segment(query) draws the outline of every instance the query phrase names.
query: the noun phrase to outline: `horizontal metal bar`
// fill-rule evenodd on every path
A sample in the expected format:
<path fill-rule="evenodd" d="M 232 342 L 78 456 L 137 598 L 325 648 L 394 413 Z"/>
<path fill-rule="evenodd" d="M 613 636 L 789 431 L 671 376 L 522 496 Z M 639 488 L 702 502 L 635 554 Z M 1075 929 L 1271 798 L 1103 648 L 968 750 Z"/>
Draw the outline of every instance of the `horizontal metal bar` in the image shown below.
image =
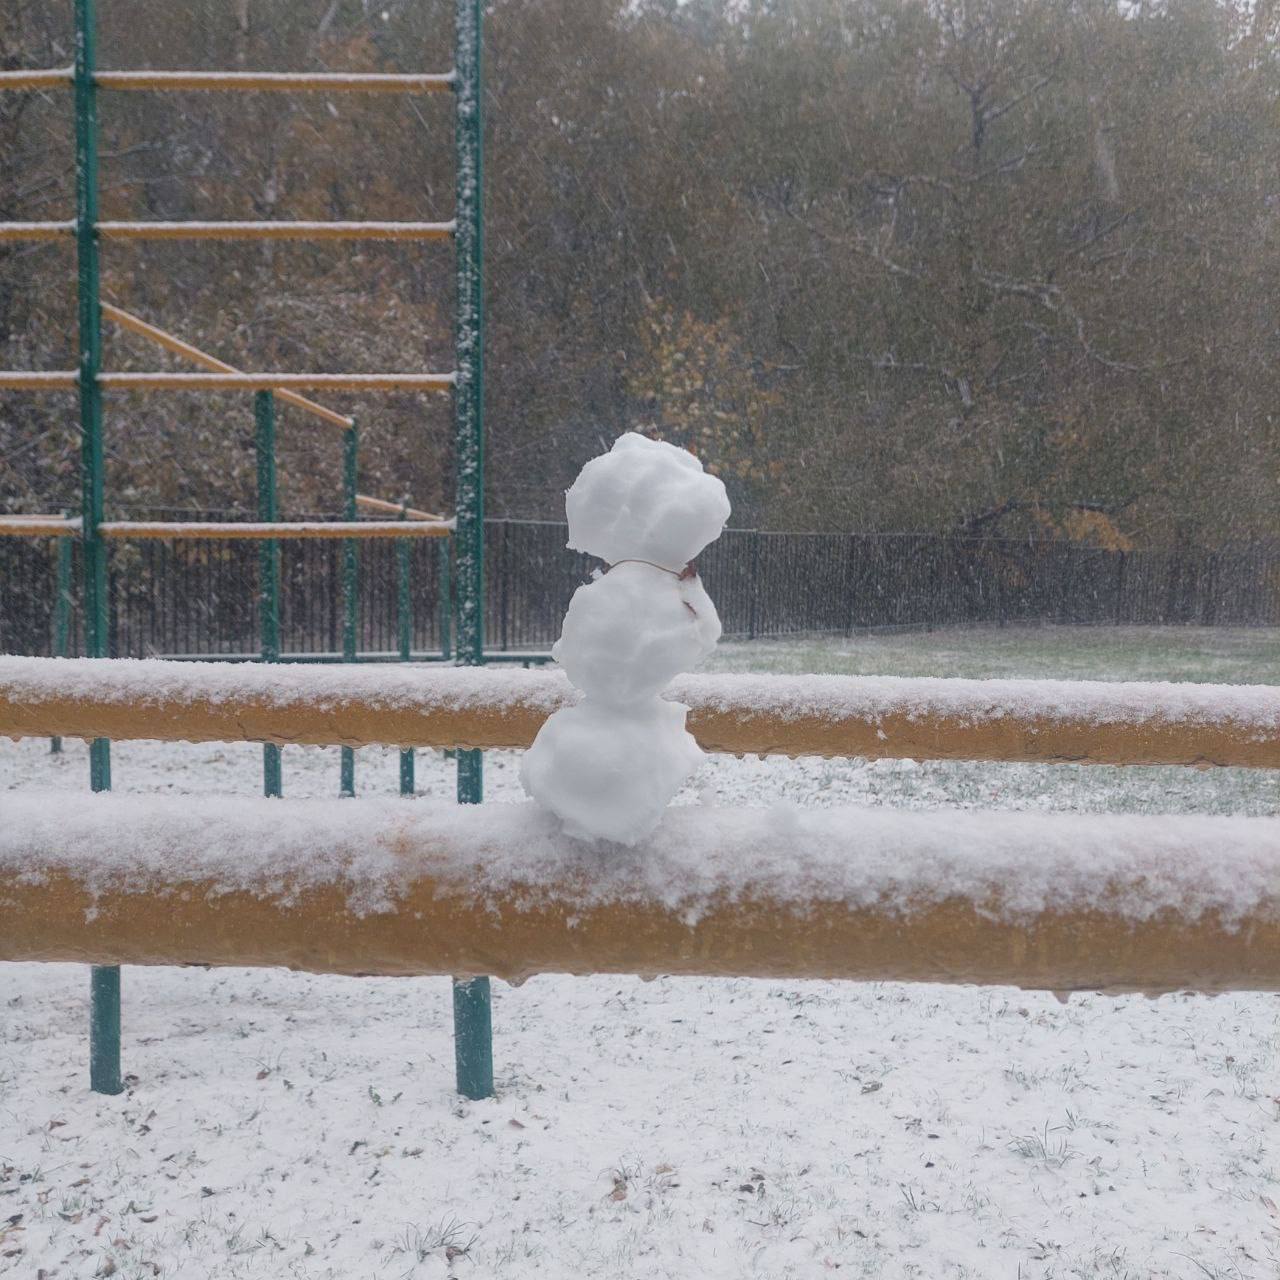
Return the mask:
<path fill-rule="evenodd" d="M 208 71 L 141 71 L 99 71 L 94 79 L 98 87 L 118 91 L 251 91 L 420 94 L 448 91 L 454 83 L 455 73 L 429 74 L 236 72 Z"/>
<path fill-rule="evenodd" d="M 102 303 L 103 316 L 129 331 L 147 338 L 168 350 L 208 369 L 219 372 L 237 374 L 239 370 L 175 336 L 109 303 Z M 353 420 L 294 392 L 275 391 L 276 398 L 308 412 L 344 429 L 353 426 Z"/>
<path fill-rule="evenodd" d="M 97 223 L 98 234 L 105 239 L 143 241 L 188 240 L 284 240 L 327 241 L 332 240 L 433 241 L 450 239 L 455 230 L 454 222 L 368 221 L 110 221 Z M 75 222 L 69 221 L 0 222 L 0 242 L 44 241 L 68 238 L 74 234 Z"/>
<path fill-rule="evenodd" d="M 470 805 L 369 799 L 360 802 L 183 796 L 16 794 L 7 797 L 0 832 L 0 960 L 156 965 L 279 966 L 304 971 L 387 975 L 489 973 L 515 982 L 543 972 L 972 983 L 1057 991 L 1280 991 L 1280 824 L 1246 818 L 957 812 L 945 815 L 866 809 L 800 811 L 781 819 L 765 810 L 673 806 L 654 835 L 631 855 L 611 855 L 567 837 L 533 804 Z"/>
<path fill-rule="evenodd" d="M 98 379 L 103 388 L 116 389 L 187 391 L 241 391 L 306 389 L 340 391 L 449 391 L 456 383 L 455 373 L 427 374 L 390 373 L 383 374 L 215 373 L 155 373 L 102 373 Z M 73 390 L 79 385 L 76 371 L 10 371 L 0 371 L 0 390 L 47 391 Z"/>
<path fill-rule="evenodd" d="M 929 680 L 884 677 L 691 675 L 673 680 L 665 695 L 689 708 L 688 728 L 702 748 L 718 753 L 1123 765 L 1146 764 L 1280 768 L 1280 688 L 1269 686 L 1164 685 L 1134 682 Z M 408 673 L 351 671 L 341 683 L 328 673 L 312 682 L 302 672 L 286 691 L 268 667 L 191 671 L 152 661 L 120 665 L 80 659 L 74 672 L 64 660 L 0 657 L 0 734 L 132 739 L 520 749 L 530 746 L 548 715 L 578 699 L 562 674 L 497 672 L 474 668 Z M 402 530 L 428 526 L 386 521 Z M 58 671 L 76 678 L 63 689 Z"/>
<path fill-rule="evenodd" d="M 98 379 L 105 388 L 118 389 L 189 391 L 302 389 L 343 391 L 398 390 L 425 391 L 444 391 L 452 389 L 456 381 L 454 373 L 430 374 L 388 373 L 384 374 L 213 373 L 103 373 Z"/>
<path fill-rule="evenodd" d="M 98 233 L 105 239 L 147 241 L 180 240 L 358 240 L 427 241 L 448 239 L 454 232 L 454 222 L 338 221 L 112 221 L 97 223 Z"/>
<path fill-rule="evenodd" d="M 504 663 L 539 666 L 547 665 L 555 660 L 550 652 L 528 652 L 516 650 L 486 650 L 484 654 L 484 665 L 503 664 Z M 422 661 L 433 662 L 442 661 L 452 663 L 454 658 L 447 655 L 443 657 L 439 654 L 426 656 Z"/>
<path fill-rule="evenodd" d="M 8 371 L 0 371 L 0 389 L 36 391 L 73 390 L 78 386 L 78 375 L 76 371 Z"/>
<path fill-rule="evenodd" d="M 74 70 L 71 66 L 66 68 L 0 71 L 0 91 L 16 91 L 63 87 L 69 87 L 74 81 Z"/>
<path fill-rule="evenodd" d="M 358 652 L 354 658 L 348 658 L 340 652 L 324 653 L 284 652 L 274 661 L 309 665 L 330 664 L 396 664 L 453 663 L 453 657 L 436 650 L 412 651 L 407 660 L 397 651 Z M 200 662 L 239 664 L 263 662 L 261 652 L 156 653 L 148 659 L 185 663 Z M 552 663 L 554 659 L 549 652 L 527 652 L 516 650 L 490 650 L 485 652 L 484 665 L 503 664 L 539 667 Z"/>
<path fill-rule="evenodd" d="M 403 510 L 404 518 L 410 520 L 417 520 L 438 521 L 444 518 L 441 515 L 422 511 L 392 502 L 366 495 L 356 494 L 355 501 L 360 505 L 370 510 L 390 514 L 400 514 Z"/>
<path fill-rule="evenodd" d="M 340 538 L 345 539 L 446 537 L 452 532 L 452 522 L 364 521 L 265 522 L 182 522 L 116 521 L 99 523 L 98 531 L 104 538 L 120 540 L 149 539 L 222 540 L 255 540 Z"/>
<path fill-rule="evenodd" d="M 69 537 L 78 535 L 82 527 L 80 519 L 41 515 L 0 515 L 0 536 L 13 537 Z"/>
<path fill-rule="evenodd" d="M 0 242 L 45 241 L 72 237 L 75 230 L 75 222 L 69 221 L 12 222 L 0 223 Z"/>
<path fill-rule="evenodd" d="M 329 664 L 387 664 L 452 663 L 453 659 L 435 651 L 412 651 L 407 660 L 397 651 L 360 651 L 352 659 L 339 652 L 282 652 L 276 662 L 308 665 Z M 262 662 L 261 652 L 159 653 L 148 659 L 186 663 L 201 662 L 236 664 Z M 514 650 L 491 650 L 485 652 L 485 664 L 503 664 L 546 665 L 554 660 L 549 652 L 529 652 Z"/>

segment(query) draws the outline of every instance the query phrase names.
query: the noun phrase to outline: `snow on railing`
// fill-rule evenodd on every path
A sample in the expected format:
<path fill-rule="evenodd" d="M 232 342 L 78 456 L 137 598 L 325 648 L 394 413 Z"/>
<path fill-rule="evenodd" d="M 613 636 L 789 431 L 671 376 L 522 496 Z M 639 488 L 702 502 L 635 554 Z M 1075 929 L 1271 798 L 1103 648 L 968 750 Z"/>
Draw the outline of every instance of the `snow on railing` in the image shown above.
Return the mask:
<path fill-rule="evenodd" d="M 67 537 L 79 535 L 82 527 L 82 519 L 50 515 L 25 515 L 5 514 L 0 516 L 0 536 L 29 537 Z"/>
<path fill-rule="evenodd" d="M 449 536 L 454 526 L 452 520 L 441 519 L 431 522 L 394 520 L 262 522 L 249 521 L 201 522 L 129 521 L 103 522 L 97 526 L 101 537 L 119 540 L 148 539 L 259 540 L 345 538 L 416 538 Z"/>
<path fill-rule="evenodd" d="M 7 796 L 0 831 L 0 959 L 143 964 L 281 965 L 319 972 L 402 974 L 492 973 L 515 981 L 539 972 L 726 975 L 990 983 L 1062 991 L 1280 989 L 1280 825 L 1271 819 L 889 812 L 884 810 L 732 811 L 676 806 L 648 839 L 631 850 L 574 841 L 533 804 L 458 806 L 433 803 L 259 800 L 246 798 L 75 796 Z"/>
<path fill-rule="evenodd" d="M 96 72 L 93 78 L 97 87 L 117 91 L 167 91 L 196 92 L 219 91 L 262 92 L 393 93 L 420 94 L 448 91 L 457 80 L 455 72 L 398 74 L 337 72 L 253 72 L 136 70 Z M 74 67 L 0 71 L 0 91 L 29 91 L 39 89 L 69 87 L 74 81 Z"/>
<path fill-rule="evenodd" d="M 1280 768 L 1280 688 L 1268 686 L 1041 680 L 978 680 L 847 676 L 691 675 L 673 680 L 666 695 L 690 707 L 688 727 L 704 750 L 729 753 Z M 560 672 L 417 667 L 403 670 L 123 660 L 0 657 L 0 735 L 364 745 L 499 748 L 526 748 L 548 716 L 577 697 Z M 402 536 L 411 522 L 384 522 Z"/>
<path fill-rule="evenodd" d="M 0 222 L 0 242 L 20 242 L 54 240 L 74 235 L 76 223 L 65 219 L 64 221 L 32 221 Z"/>
<path fill-rule="evenodd" d="M 425 241 L 449 239 L 456 231 L 456 222 L 398 221 L 236 220 L 206 221 L 191 220 L 171 221 L 108 221 L 95 223 L 95 229 L 103 239 L 151 241 L 162 240 L 370 240 Z M 73 221 L 0 222 L 0 241 L 39 241 L 70 237 L 76 231 Z"/>
<path fill-rule="evenodd" d="M 94 79 L 98 87 L 120 91 L 181 91 L 185 92 L 238 91 L 393 93 L 421 94 L 448 91 L 457 80 L 454 72 L 401 74 L 334 72 L 320 73 L 290 72 L 160 71 L 134 71 L 97 72 Z"/>
<path fill-rule="evenodd" d="M 152 221 L 112 221 L 96 223 L 96 229 L 103 238 L 134 240 L 171 240 L 292 239 L 316 241 L 321 240 L 398 240 L 419 241 L 449 239 L 456 230 L 455 222 L 395 221 L 318 221 L 312 220 Z"/>

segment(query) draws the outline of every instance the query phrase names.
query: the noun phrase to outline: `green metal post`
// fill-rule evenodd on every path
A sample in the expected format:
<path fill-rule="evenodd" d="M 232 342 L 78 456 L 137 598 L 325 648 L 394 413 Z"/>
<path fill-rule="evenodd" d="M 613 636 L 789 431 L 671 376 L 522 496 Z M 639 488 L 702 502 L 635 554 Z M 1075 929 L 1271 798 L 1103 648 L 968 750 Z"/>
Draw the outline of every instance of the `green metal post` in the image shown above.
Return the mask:
<path fill-rule="evenodd" d="M 453 538 L 447 537 L 440 540 L 438 546 L 438 615 L 442 661 L 447 662 L 451 661 L 453 654 L 452 629 L 452 574 Z M 451 748 L 446 748 L 443 753 L 444 759 L 455 760 L 457 752 Z"/>
<path fill-rule="evenodd" d="M 254 394 L 258 518 L 266 523 L 278 521 L 274 396 L 269 390 Z M 279 661 L 280 650 L 279 594 L 280 588 L 280 556 L 278 540 L 270 539 L 259 544 L 259 613 L 262 661 L 270 663 Z M 281 747 L 268 743 L 263 746 L 263 792 L 266 797 L 280 797 L 282 793 Z"/>
<path fill-rule="evenodd" d="M 54 604 L 53 652 L 56 657 L 67 657 L 71 606 L 72 542 L 70 538 L 55 539 L 56 571 L 56 592 Z M 50 753 L 57 754 L 62 753 L 62 738 L 56 735 L 50 739 Z"/>
<path fill-rule="evenodd" d="M 411 544 L 408 538 L 397 539 L 396 549 L 398 574 L 397 613 L 399 653 L 401 661 L 407 662 L 411 659 L 412 641 Z M 401 796 L 413 796 L 415 789 L 415 756 L 413 748 L 402 748 L 399 757 L 399 788 Z M 402 503 L 400 519 L 407 520 L 407 498 Z"/>
<path fill-rule="evenodd" d="M 82 544 L 86 656 L 106 658 L 109 644 L 105 546 L 98 529 L 103 517 L 103 457 L 101 385 L 101 325 L 97 228 L 98 206 L 97 122 L 95 72 L 96 27 L 93 0 L 75 0 L 75 49 L 74 80 L 76 155 L 76 222 L 80 416 L 81 420 Z M 122 1090 L 120 1066 L 120 971 L 115 967 L 91 970 L 90 1083 L 95 1092 L 118 1095 Z M 110 790 L 110 743 L 99 738 L 90 744 L 90 785 L 94 792 Z"/>
<path fill-rule="evenodd" d="M 438 541 L 438 614 L 442 659 L 448 662 L 452 657 L 452 599 L 451 562 L 453 551 L 453 540 L 449 536 Z"/>
<path fill-rule="evenodd" d="M 358 545 L 356 539 L 345 539 L 343 546 L 343 661 L 354 662 L 357 654 L 357 634 L 359 595 L 358 560 Z M 357 506 L 358 432 L 353 420 L 344 437 L 344 520 L 353 521 L 357 519 Z M 340 797 L 354 797 L 354 749 L 344 746 L 341 750 Z"/>
<path fill-rule="evenodd" d="M 457 576 L 457 659 L 464 665 L 482 665 L 484 660 L 483 471 L 483 213 L 482 22 L 482 0 L 456 0 L 455 54 L 456 252 L 455 368 L 456 372 L 454 449 Z M 455 1068 L 458 1092 L 475 1100 L 493 1095 L 490 985 L 487 976 L 454 981 Z M 460 803 L 480 803 L 483 797 L 483 760 L 481 752 L 468 750 L 457 754 L 457 798 Z"/>

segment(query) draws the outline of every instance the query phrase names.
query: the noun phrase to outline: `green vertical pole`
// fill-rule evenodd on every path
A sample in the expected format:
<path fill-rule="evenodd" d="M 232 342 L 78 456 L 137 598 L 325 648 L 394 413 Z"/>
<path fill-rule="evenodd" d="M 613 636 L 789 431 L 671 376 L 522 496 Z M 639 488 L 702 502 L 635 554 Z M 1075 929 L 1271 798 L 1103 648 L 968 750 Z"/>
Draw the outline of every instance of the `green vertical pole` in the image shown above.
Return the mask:
<path fill-rule="evenodd" d="M 357 632 L 359 599 L 358 550 L 356 539 L 347 538 L 343 546 L 343 656 L 345 661 L 355 661 L 357 653 Z M 344 436 L 344 520 L 351 521 L 357 520 L 357 504 L 358 434 L 354 419 Z M 354 749 L 347 747 L 341 747 L 340 797 L 354 797 Z"/>
<path fill-rule="evenodd" d="M 264 522 L 275 522 L 279 518 L 277 493 L 274 396 L 269 390 L 254 394 L 258 518 Z M 267 663 L 278 662 L 280 655 L 279 595 L 280 591 L 280 554 L 278 540 L 270 539 L 259 543 L 259 616 L 262 660 Z M 282 795 L 281 747 L 267 742 L 263 747 L 263 796 L 276 798 Z"/>
<path fill-rule="evenodd" d="M 438 620 L 442 660 L 449 663 L 453 656 L 452 629 L 452 575 L 453 537 L 440 539 L 438 554 Z M 447 748 L 443 753 L 445 760 L 453 760 L 457 757 L 454 749 Z"/>
<path fill-rule="evenodd" d="M 108 655 L 108 612 L 105 547 L 98 529 L 103 517 L 103 458 L 101 385 L 101 326 L 97 229 L 98 209 L 97 125 L 95 71 L 95 18 L 92 0 L 75 0 L 75 43 L 74 88 L 76 155 L 76 224 L 80 417 L 81 421 L 82 543 L 86 656 L 100 659 Z M 120 1064 L 120 971 L 116 966 L 91 970 L 90 1079 L 92 1091 L 115 1095 L 122 1091 Z M 94 792 L 110 790 L 110 743 L 98 738 L 90 744 L 90 785 Z"/>
<path fill-rule="evenodd" d="M 67 657 L 71 605 L 72 539 L 65 537 L 55 540 L 56 570 L 56 592 L 54 605 L 53 652 L 56 657 Z M 58 754 L 62 752 L 62 738 L 55 735 L 50 742 L 51 753 Z"/>
<path fill-rule="evenodd" d="M 453 542 L 451 537 L 439 539 L 438 548 L 438 623 L 439 627 L 442 659 L 448 662 L 452 657 L 452 599 L 451 562 L 453 551 Z"/>
<path fill-rule="evenodd" d="M 481 0 L 456 0 L 455 57 L 456 261 L 455 368 L 456 372 L 454 445 L 457 578 L 457 659 L 463 665 L 480 665 L 484 662 L 483 479 L 483 428 L 482 53 Z M 476 1099 L 493 1095 L 490 985 L 487 977 L 455 979 L 453 991 L 457 1089 L 466 1097 Z M 459 803 L 480 803 L 483 797 L 483 759 L 480 751 L 466 750 L 457 754 L 457 796 Z"/>
<path fill-rule="evenodd" d="M 398 576 L 397 613 L 399 656 L 402 662 L 410 662 L 412 647 L 411 543 L 408 538 L 397 539 L 396 547 Z M 415 757 L 413 748 L 402 748 L 399 757 L 399 788 L 401 796 L 413 796 L 415 789 Z M 401 520 L 407 519 L 407 498 L 402 501 Z"/>

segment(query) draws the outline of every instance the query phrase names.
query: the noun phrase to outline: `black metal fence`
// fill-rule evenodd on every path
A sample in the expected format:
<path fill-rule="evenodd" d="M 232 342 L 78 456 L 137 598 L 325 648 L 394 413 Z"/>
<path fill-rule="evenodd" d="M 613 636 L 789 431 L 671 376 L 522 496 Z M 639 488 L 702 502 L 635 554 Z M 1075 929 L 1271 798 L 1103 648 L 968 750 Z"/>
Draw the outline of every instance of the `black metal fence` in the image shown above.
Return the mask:
<path fill-rule="evenodd" d="M 774 533 L 730 530 L 708 549 L 698 564 L 730 637 L 769 637 L 810 632 L 849 633 L 864 629 L 1031 623 L 1162 625 L 1280 625 L 1280 554 L 1272 547 L 1223 550 L 1114 552 L 1054 541 L 1006 540 L 928 535 Z M 110 642 L 114 656 L 255 654 L 258 650 L 258 544 L 245 541 L 141 541 L 109 543 Z M 563 523 L 491 520 L 487 528 L 487 641 L 490 648 L 511 651 L 550 647 L 573 590 L 586 579 L 594 562 L 566 550 Z M 335 653 L 341 648 L 341 542 L 337 540 L 282 541 L 282 649 L 288 653 Z M 58 540 L 0 538 L 0 652 L 42 654 L 53 652 Z M 393 652 L 397 643 L 397 559 L 394 541 L 373 540 L 360 543 L 360 651 Z M 443 641 L 441 540 L 411 541 L 412 646 L 415 652 L 440 651 Z M 81 651 L 78 547 L 72 548 L 70 653 Z M 226 512 L 183 513 L 181 518 L 227 518 Z"/>

